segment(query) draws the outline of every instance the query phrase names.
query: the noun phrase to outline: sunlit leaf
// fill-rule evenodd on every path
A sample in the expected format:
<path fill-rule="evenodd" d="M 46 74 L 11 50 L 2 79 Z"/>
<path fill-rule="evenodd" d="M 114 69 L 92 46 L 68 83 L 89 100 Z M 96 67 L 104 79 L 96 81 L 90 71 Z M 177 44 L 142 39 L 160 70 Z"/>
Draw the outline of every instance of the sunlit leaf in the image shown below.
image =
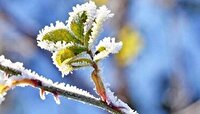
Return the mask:
<path fill-rule="evenodd" d="M 56 57 L 56 61 L 58 65 L 60 65 L 66 60 L 75 56 L 74 52 L 72 50 L 68 49 L 62 49 L 64 50 L 60 50 L 57 54 Z"/>
<path fill-rule="evenodd" d="M 85 46 L 88 47 L 88 42 L 90 38 L 91 32 L 92 34 L 92 29 L 88 30 L 88 31 L 85 36 L 84 39 L 85 40 L 84 43 Z"/>
<path fill-rule="evenodd" d="M 69 47 L 65 49 L 63 49 L 58 52 L 57 51 L 56 60 L 59 65 L 60 65 L 66 60 L 74 57 L 84 51 L 86 51 L 87 48 L 86 48 L 79 46 L 73 46 Z"/>
<path fill-rule="evenodd" d="M 92 61 L 90 59 L 84 58 L 80 58 L 76 59 L 69 61 L 69 65 L 70 63 L 74 68 L 78 68 L 88 66 L 92 64 Z"/>
<path fill-rule="evenodd" d="M 68 42 L 72 42 L 79 43 L 81 42 L 73 36 L 67 29 L 56 29 L 58 30 L 54 30 L 45 34 L 42 40 L 46 40 L 54 42 L 60 41 L 64 41 L 68 43 Z"/>
<path fill-rule="evenodd" d="M 86 12 L 83 12 L 82 14 L 78 16 L 78 18 L 73 21 L 72 20 L 71 26 L 70 26 L 72 31 L 78 39 L 82 42 L 84 42 L 84 24 L 86 21 L 87 17 Z"/>
<path fill-rule="evenodd" d="M 81 53 L 82 52 L 87 51 L 87 48 L 85 47 L 75 45 L 75 46 L 68 47 L 69 50 L 70 48 L 71 52 L 72 50 L 74 54 L 77 55 Z"/>
<path fill-rule="evenodd" d="M 104 47 L 100 47 L 95 53 L 96 55 L 101 52 L 107 49 Z"/>

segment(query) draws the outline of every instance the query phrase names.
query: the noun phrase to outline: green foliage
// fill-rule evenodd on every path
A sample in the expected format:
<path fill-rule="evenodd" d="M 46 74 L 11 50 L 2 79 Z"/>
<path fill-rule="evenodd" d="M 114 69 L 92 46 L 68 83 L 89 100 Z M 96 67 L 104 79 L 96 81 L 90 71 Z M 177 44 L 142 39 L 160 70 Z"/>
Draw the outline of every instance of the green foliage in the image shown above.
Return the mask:
<path fill-rule="evenodd" d="M 83 44 L 84 42 L 84 23 L 86 22 L 87 18 L 86 12 L 84 12 L 80 15 L 78 15 L 78 18 L 72 21 L 71 26 L 70 26 L 72 31 L 78 40 L 79 39 Z"/>
<path fill-rule="evenodd" d="M 64 50 L 60 50 L 57 54 L 56 57 L 56 61 L 58 65 L 60 65 L 66 60 L 74 57 L 75 55 L 73 51 L 69 49 L 62 49 Z"/>
<path fill-rule="evenodd" d="M 95 53 L 96 55 L 101 52 L 107 49 L 104 47 L 100 47 Z"/>
<path fill-rule="evenodd" d="M 50 32 L 49 32 L 44 35 L 42 40 L 47 40 L 55 43 L 56 42 L 60 41 L 64 41 L 68 43 L 70 42 L 81 43 L 78 39 L 76 39 L 74 35 L 73 35 L 66 29 L 56 29 L 58 30 L 54 30 Z"/>
<path fill-rule="evenodd" d="M 88 30 L 84 38 L 85 42 L 84 40 L 84 44 L 87 48 L 88 47 L 88 43 L 90 36 L 92 32 L 92 29 Z"/>

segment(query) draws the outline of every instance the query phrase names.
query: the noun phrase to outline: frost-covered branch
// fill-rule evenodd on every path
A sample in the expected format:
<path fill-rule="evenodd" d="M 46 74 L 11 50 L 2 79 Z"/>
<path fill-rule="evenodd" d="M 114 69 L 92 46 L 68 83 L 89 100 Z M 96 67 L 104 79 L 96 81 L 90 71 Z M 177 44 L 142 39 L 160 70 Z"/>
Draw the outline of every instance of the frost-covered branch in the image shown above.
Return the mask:
<path fill-rule="evenodd" d="M 2 102 L 4 99 L 4 95 L 6 95 L 7 91 L 17 86 L 23 86 L 21 87 L 27 86 L 31 86 L 39 89 L 40 91 L 40 95 L 41 99 L 45 100 L 45 94 L 51 93 L 54 97 L 55 101 L 59 104 L 60 103 L 59 98 L 59 96 L 63 96 L 68 98 L 71 99 L 78 100 L 76 101 L 87 103 L 108 111 L 108 112 L 116 114 L 120 114 L 121 112 L 108 105 L 104 102 L 99 99 L 94 97 L 94 96 L 83 90 L 79 89 L 74 86 L 66 85 L 63 83 L 54 83 L 50 80 L 38 75 L 38 74 L 35 73 L 25 69 L 21 66 L 23 64 L 17 63 L 11 63 L 11 61 L 5 59 L 4 56 L 0 56 L 0 72 L 5 73 L 5 75 L 0 75 L 0 88 L 1 86 L 0 93 L 0 101 Z M 10 75 L 9 76 L 9 77 L 6 76 Z"/>

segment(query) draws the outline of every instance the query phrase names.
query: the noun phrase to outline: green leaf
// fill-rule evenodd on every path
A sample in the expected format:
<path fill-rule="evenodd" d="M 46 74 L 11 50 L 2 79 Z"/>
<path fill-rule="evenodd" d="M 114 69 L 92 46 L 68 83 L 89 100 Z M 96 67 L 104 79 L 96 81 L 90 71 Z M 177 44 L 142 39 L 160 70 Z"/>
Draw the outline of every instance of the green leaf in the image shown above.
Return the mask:
<path fill-rule="evenodd" d="M 77 55 L 84 51 L 87 51 L 87 48 L 82 46 L 76 45 L 72 46 L 66 48 L 71 50 L 72 51 L 73 51 L 74 54 Z"/>
<path fill-rule="evenodd" d="M 69 61 L 69 63 L 73 68 L 77 68 L 89 66 L 93 63 L 92 62 L 90 59 L 84 58 L 80 58 L 73 60 Z"/>
<path fill-rule="evenodd" d="M 95 56 L 96 55 L 101 52 L 107 49 L 105 47 L 101 47 L 95 52 Z"/>
<path fill-rule="evenodd" d="M 85 23 L 87 19 L 87 15 L 85 10 L 80 17 L 80 18 L 83 23 Z"/>
<path fill-rule="evenodd" d="M 73 51 L 69 49 L 63 49 L 59 51 L 56 56 L 56 61 L 58 65 L 60 65 L 66 60 L 74 57 L 75 55 Z"/>
<path fill-rule="evenodd" d="M 90 38 L 90 36 L 92 32 L 92 28 L 89 30 L 88 31 L 85 36 L 84 39 L 84 46 L 88 47 L 88 42 Z"/>
<path fill-rule="evenodd" d="M 92 61 L 90 59 L 84 58 L 77 58 L 79 59 L 74 59 L 68 62 L 71 64 L 72 63 L 78 63 L 81 62 L 79 63 L 84 62 L 90 64 L 92 64 Z"/>
<path fill-rule="evenodd" d="M 68 43 L 71 42 L 80 43 L 80 41 L 79 40 L 75 38 L 75 36 L 70 33 L 67 29 L 56 29 L 58 30 L 54 30 L 45 34 L 43 38 L 43 40 L 46 40 L 54 42 L 60 41 L 64 41 Z"/>
<path fill-rule="evenodd" d="M 60 50 L 57 54 L 56 57 L 56 61 L 59 65 L 63 63 L 64 61 L 68 59 L 73 59 L 71 60 L 75 59 L 78 54 L 82 53 L 82 52 L 87 50 L 87 48 L 80 46 L 75 46 L 77 45 L 69 47 L 68 47 L 65 49 Z"/>
<path fill-rule="evenodd" d="M 78 16 L 78 18 L 73 21 L 72 22 L 70 26 L 72 31 L 77 38 L 78 39 L 83 43 L 84 41 L 84 23 L 86 22 L 87 18 L 86 12 L 83 12 L 82 14 Z"/>

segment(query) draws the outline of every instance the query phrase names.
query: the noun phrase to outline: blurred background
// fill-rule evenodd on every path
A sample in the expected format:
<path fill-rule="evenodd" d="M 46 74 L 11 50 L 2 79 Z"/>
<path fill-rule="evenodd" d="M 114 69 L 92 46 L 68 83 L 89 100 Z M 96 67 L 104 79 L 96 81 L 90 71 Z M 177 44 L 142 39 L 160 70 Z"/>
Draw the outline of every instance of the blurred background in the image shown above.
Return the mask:
<path fill-rule="evenodd" d="M 200 114 L 200 24 L 200 0 L 94 0 L 98 6 L 105 4 L 115 13 L 115 17 L 105 23 L 104 30 L 97 40 L 107 36 L 111 36 L 116 37 L 118 41 L 123 41 L 124 46 L 118 55 L 109 57 L 99 64 L 102 66 L 102 76 L 105 81 L 109 83 L 111 88 L 119 98 L 128 103 L 132 108 L 136 110 L 141 114 Z M 86 0 L 0 0 L 0 55 L 2 54 L 14 61 L 19 61 L 24 63 L 25 67 L 33 70 L 55 81 L 63 82 L 71 84 L 88 91 L 95 95 L 93 83 L 90 79 L 91 68 L 76 71 L 71 75 L 61 79 L 61 74 L 56 67 L 52 64 L 51 55 L 48 51 L 43 50 L 37 47 L 36 38 L 38 33 L 44 26 L 49 24 L 58 20 L 65 22 L 68 18 L 68 12 L 72 11 L 72 6 L 86 2 Z M 39 96 L 39 90 L 28 87 L 26 88 L 16 88 L 7 95 L 5 101 L 0 108 L 0 114 L 43 114 L 47 113 L 56 114 L 106 114 L 108 113 L 89 105 L 87 105 L 61 97 L 61 104 L 57 105 L 50 94 L 46 100 L 42 101 Z"/>

